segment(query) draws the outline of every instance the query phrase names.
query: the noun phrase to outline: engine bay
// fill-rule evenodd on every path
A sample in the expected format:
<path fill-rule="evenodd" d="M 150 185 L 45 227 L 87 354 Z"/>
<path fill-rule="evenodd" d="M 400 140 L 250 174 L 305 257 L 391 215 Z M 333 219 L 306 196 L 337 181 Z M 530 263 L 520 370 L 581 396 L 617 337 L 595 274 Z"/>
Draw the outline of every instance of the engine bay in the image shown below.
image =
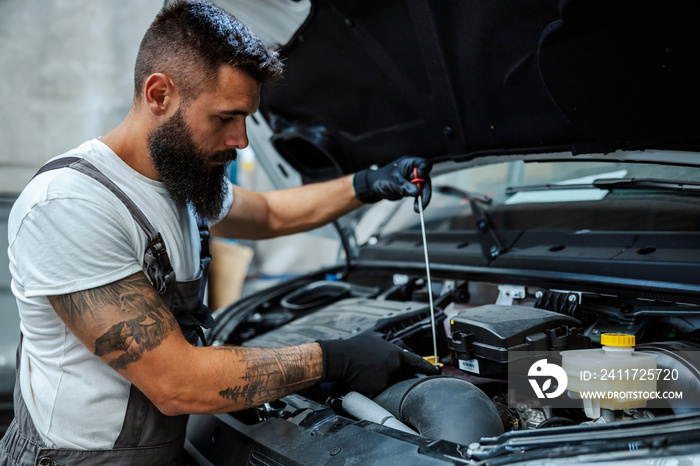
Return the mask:
<path fill-rule="evenodd" d="M 337 432 L 342 426 L 383 424 L 391 436 L 413 436 L 412 442 L 441 441 L 470 446 L 470 453 L 461 452 L 460 457 L 475 459 L 494 449 L 499 436 L 562 432 L 609 424 L 642 422 L 696 411 L 700 405 L 693 397 L 700 385 L 700 345 L 697 338 L 700 325 L 700 308 L 693 304 L 675 303 L 575 290 L 561 290 L 439 277 L 432 281 L 441 376 L 419 377 L 397 384 L 373 399 L 355 400 L 355 395 L 328 383 L 255 409 L 228 414 L 230 420 L 248 429 L 272 419 L 288 421 L 300 427 L 319 426 L 332 418 Z M 221 311 L 208 338 L 212 345 L 279 347 L 323 339 L 346 338 L 362 332 L 374 332 L 423 356 L 432 355 L 433 347 L 426 281 L 422 276 L 384 271 L 351 273 L 341 281 L 333 274 L 302 277 L 253 295 Z M 522 397 L 513 387 L 508 364 L 523 363 L 529 366 L 545 356 L 565 352 L 601 350 L 601 334 L 623 334 L 635 337 L 635 351 L 654 355 L 657 369 L 673 375 L 659 380 L 655 389 L 682 391 L 685 398 L 654 400 L 621 409 L 591 408 L 571 393 L 564 408 L 533 397 Z"/>

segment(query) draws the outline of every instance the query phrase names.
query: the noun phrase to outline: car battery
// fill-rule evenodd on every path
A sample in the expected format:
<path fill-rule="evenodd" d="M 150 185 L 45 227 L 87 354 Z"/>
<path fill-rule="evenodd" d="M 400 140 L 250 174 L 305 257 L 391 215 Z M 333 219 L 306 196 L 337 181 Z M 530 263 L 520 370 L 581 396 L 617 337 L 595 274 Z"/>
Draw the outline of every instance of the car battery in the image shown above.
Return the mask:
<path fill-rule="evenodd" d="M 548 352 L 591 347 L 590 339 L 583 335 L 581 322 L 574 317 L 536 308 L 521 306 L 485 305 L 462 310 L 450 319 L 451 337 L 448 342 L 454 366 L 471 375 L 490 378 L 506 378 L 508 373 L 508 361 L 513 362 L 514 351 L 518 355 L 516 359 L 534 360 Z"/>

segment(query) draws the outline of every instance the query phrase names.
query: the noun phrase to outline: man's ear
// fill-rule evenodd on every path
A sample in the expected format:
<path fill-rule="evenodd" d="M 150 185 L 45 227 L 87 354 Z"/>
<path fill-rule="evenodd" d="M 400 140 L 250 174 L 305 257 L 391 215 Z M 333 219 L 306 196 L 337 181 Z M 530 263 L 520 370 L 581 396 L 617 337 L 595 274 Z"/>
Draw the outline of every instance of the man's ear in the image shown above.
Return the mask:
<path fill-rule="evenodd" d="M 144 98 L 146 105 L 152 114 L 156 116 L 163 116 L 169 113 L 169 110 L 176 108 L 179 97 L 175 86 L 168 76 L 162 73 L 156 73 L 149 76 L 144 83 Z"/>

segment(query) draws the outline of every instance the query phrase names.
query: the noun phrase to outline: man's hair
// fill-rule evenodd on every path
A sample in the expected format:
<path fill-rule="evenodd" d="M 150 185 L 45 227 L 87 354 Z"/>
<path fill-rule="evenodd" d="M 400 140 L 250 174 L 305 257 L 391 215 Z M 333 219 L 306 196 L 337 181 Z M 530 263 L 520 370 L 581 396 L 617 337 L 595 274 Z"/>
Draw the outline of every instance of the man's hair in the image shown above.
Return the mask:
<path fill-rule="evenodd" d="M 164 73 L 172 79 L 185 101 L 193 100 L 206 86 L 216 84 L 219 68 L 225 64 L 237 67 L 261 83 L 272 82 L 281 76 L 283 67 L 277 52 L 267 49 L 259 38 L 234 16 L 208 2 L 200 0 L 178 0 L 162 8 L 146 32 L 141 42 L 135 65 L 135 101 L 140 101 L 143 87 L 147 78 L 154 73 Z"/>

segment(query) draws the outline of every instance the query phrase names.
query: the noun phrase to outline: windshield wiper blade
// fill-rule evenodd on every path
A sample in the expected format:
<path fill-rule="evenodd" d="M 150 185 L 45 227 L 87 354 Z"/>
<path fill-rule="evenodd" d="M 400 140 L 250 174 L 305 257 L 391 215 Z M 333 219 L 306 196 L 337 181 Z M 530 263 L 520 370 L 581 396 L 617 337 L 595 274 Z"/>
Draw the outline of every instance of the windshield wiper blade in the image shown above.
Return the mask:
<path fill-rule="evenodd" d="M 584 189 L 600 189 L 612 191 L 616 189 L 661 190 L 689 192 L 700 192 L 700 182 L 668 180 L 649 178 L 599 178 L 590 183 L 574 184 L 546 184 L 525 186 L 511 187 L 506 187 L 506 194 L 514 194 L 518 192 L 535 191 L 561 190 Z"/>
<path fill-rule="evenodd" d="M 613 178 L 609 179 L 596 179 L 592 184 L 595 188 L 611 190 L 616 189 L 641 189 L 664 190 L 677 191 L 700 192 L 700 183 L 691 181 L 682 181 L 648 178 Z"/>

